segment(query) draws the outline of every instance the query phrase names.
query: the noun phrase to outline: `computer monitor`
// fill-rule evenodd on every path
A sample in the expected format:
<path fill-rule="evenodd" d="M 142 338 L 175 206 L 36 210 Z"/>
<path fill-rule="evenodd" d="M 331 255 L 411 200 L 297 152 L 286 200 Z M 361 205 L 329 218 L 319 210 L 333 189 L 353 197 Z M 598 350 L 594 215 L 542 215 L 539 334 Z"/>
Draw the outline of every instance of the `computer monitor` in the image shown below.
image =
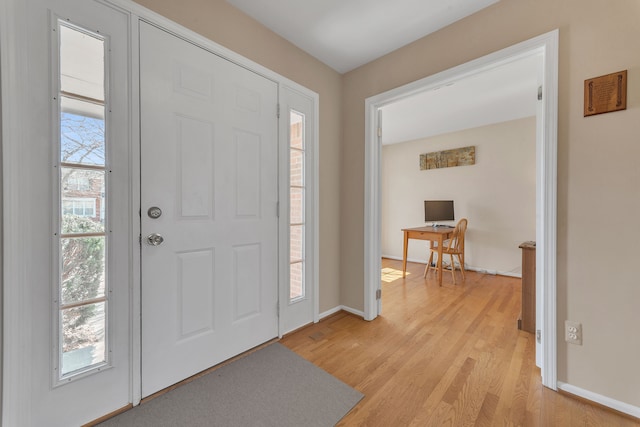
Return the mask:
<path fill-rule="evenodd" d="M 425 222 L 432 222 L 434 227 L 439 226 L 438 221 L 454 221 L 454 207 L 453 200 L 444 200 L 446 201 L 438 200 L 424 200 Z"/>

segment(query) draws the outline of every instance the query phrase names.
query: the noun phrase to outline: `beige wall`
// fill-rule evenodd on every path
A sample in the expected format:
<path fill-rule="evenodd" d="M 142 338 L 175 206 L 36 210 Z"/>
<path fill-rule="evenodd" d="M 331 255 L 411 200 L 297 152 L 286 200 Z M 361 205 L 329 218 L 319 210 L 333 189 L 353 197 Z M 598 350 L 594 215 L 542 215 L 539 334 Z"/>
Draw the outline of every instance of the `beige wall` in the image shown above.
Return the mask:
<path fill-rule="evenodd" d="M 318 93 L 320 98 L 319 149 L 320 178 L 319 191 L 320 263 L 320 313 L 340 305 L 339 272 L 340 265 L 339 248 L 339 209 L 341 114 L 341 76 L 336 72 L 269 30 L 223 0 L 135 0 L 140 4 L 212 40 L 217 43 L 282 75 Z"/>
<path fill-rule="evenodd" d="M 640 168 L 637 161 L 640 157 L 640 49 L 639 0 L 502 0 L 495 5 L 349 73 L 344 76 L 341 216 L 342 304 L 363 309 L 364 255 L 363 251 L 364 155 L 364 102 L 366 98 L 479 57 L 557 28 L 560 32 L 559 69 L 558 194 L 558 380 L 640 407 L 640 370 L 638 366 L 640 339 L 636 331 L 640 288 L 636 263 L 640 256 L 638 245 L 640 238 Z M 628 69 L 628 107 L 625 111 L 583 118 L 583 80 L 624 69 Z M 565 344 L 563 324 L 566 318 L 583 324 L 583 346 Z"/>
<path fill-rule="evenodd" d="M 517 247 L 525 240 L 535 240 L 536 214 L 536 155 L 536 118 L 532 117 L 441 135 L 419 140 L 383 146 L 382 153 L 381 184 L 382 188 L 382 255 L 402 259 L 403 241 L 402 228 L 424 226 L 424 200 L 454 200 L 455 219 L 465 218 L 469 220 L 465 246 L 465 263 L 468 268 L 513 275 L 521 274 L 521 250 Z M 419 154 L 475 145 L 476 165 L 426 170 L 419 170 Z M 425 261 L 429 257 L 428 242 L 410 239 L 408 259 Z"/>

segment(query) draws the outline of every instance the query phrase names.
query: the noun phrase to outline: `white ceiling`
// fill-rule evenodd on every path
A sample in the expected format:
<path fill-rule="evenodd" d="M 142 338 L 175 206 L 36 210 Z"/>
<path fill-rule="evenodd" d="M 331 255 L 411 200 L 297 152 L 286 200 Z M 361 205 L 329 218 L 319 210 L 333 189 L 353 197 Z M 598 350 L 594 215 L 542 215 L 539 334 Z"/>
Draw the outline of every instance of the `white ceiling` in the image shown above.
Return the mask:
<path fill-rule="evenodd" d="M 451 85 L 424 92 L 383 107 L 382 112 L 382 121 L 383 125 L 382 140 L 383 145 L 408 141 L 532 116 L 536 114 L 538 88 L 542 80 L 542 56 L 538 55 L 518 60 L 481 74 L 458 81 Z"/>
<path fill-rule="evenodd" d="M 302 0 L 226 0 L 230 3 L 289 41 L 339 72 L 344 73 L 365 64 L 499 1 L 495 0 Z"/>
<path fill-rule="evenodd" d="M 344 73 L 367 63 L 495 3 L 500 0 L 243 0 L 226 0 L 273 31 L 339 72 Z M 459 81 L 454 84 L 416 95 L 383 108 L 383 144 L 397 143 L 532 116 L 536 113 L 537 89 L 541 82 L 542 62 L 540 57 L 529 57 L 512 63 L 483 74 Z"/>

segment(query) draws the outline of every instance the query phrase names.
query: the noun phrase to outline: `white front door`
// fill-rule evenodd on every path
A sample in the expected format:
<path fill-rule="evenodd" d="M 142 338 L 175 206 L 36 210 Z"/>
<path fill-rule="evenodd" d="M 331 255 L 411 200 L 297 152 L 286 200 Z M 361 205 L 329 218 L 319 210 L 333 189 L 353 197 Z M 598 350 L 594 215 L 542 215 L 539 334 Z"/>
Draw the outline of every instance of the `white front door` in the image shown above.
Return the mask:
<path fill-rule="evenodd" d="M 151 394 L 277 336 L 278 332 L 278 219 L 277 84 L 195 45 L 143 22 L 140 29 L 141 75 L 141 210 L 142 252 L 142 397 Z"/>

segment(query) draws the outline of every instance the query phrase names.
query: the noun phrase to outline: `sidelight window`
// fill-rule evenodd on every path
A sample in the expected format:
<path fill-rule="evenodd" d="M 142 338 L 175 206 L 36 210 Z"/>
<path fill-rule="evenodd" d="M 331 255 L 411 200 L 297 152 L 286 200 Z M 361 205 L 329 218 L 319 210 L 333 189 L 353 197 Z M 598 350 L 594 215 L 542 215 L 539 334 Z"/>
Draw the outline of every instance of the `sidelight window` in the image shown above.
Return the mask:
<path fill-rule="evenodd" d="M 107 337 L 108 303 L 108 242 L 105 224 L 109 223 L 106 213 L 108 179 L 106 165 L 106 151 L 108 137 L 105 126 L 106 85 L 105 64 L 105 39 L 96 34 L 60 21 L 57 28 L 59 46 L 59 90 L 56 98 L 59 102 L 59 138 L 56 142 L 56 154 L 58 225 L 55 231 L 59 274 L 55 296 L 56 310 L 55 318 L 58 329 L 57 376 L 59 381 L 103 367 L 108 362 L 109 344 Z"/>
<path fill-rule="evenodd" d="M 290 186 L 290 289 L 289 296 L 291 302 L 305 298 L 305 232 L 305 196 L 305 141 L 304 136 L 305 116 L 301 113 L 290 110 L 290 176 L 289 182 Z"/>

